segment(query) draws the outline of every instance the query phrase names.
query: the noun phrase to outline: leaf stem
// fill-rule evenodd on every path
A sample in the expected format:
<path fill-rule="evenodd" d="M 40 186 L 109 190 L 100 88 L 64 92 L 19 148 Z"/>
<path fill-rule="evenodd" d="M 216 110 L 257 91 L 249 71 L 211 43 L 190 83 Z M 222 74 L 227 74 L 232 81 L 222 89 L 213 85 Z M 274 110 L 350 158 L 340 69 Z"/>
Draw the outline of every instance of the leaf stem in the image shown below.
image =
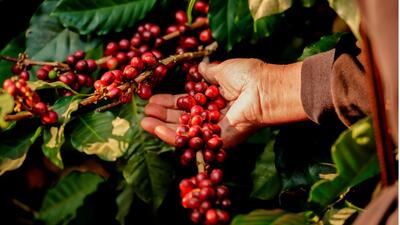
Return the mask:
<path fill-rule="evenodd" d="M 11 115 L 5 115 L 4 118 L 5 121 L 16 121 L 29 118 L 33 117 L 33 114 L 31 112 L 25 111 L 23 112 L 21 112 L 17 114 Z"/>
<path fill-rule="evenodd" d="M 195 22 L 191 24 L 190 29 L 193 30 L 197 29 L 206 25 L 207 25 L 208 21 L 208 19 L 206 18 L 202 19 L 199 19 L 195 21 Z M 179 36 L 183 32 L 177 31 L 175 31 L 173 32 L 163 36 L 162 39 L 165 41 L 167 41 L 175 38 Z"/>

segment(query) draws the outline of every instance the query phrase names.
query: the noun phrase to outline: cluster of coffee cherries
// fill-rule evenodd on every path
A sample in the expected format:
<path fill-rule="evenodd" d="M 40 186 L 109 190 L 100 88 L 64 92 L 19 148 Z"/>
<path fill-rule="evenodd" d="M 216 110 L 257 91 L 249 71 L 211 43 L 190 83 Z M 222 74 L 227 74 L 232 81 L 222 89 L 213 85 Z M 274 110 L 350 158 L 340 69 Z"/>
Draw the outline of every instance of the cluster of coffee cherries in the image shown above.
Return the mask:
<path fill-rule="evenodd" d="M 185 112 L 179 116 L 180 124 L 176 131 L 176 137 L 175 141 L 176 147 L 181 154 L 180 158 L 180 162 L 183 166 L 196 165 L 196 157 L 197 152 L 201 152 L 206 165 L 203 165 L 207 172 L 211 165 L 217 165 L 223 163 L 226 158 L 226 151 L 222 149 L 223 143 L 220 137 L 221 129 L 218 124 L 221 118 L 220 110 L 226 107 L 226 101 L 220 94 L 218 87 L 214 85 L 208 85 L 198 70 L 198 65 L 194 64 L 189 68 L 187 72 L 185 89 L 188 94 L 177 99 L 177 107 Z M 182 201 L 182 205 L 186 208 L 192 209 L 191 216 L 191 220 L 195 223 L 201 223 L 209 225 L 220 224 L 227 224 L 229 221 L 229 214 L 226 210 L 232 204 L 228 197 L 229 189 L 225 186 L 221 185 L 223 173 L 220 169 L 213 169 L 209 175 L 205 172 L 200 172 L 194 177 L 182 180 L 180 186 Z"/>
<path fill-rule="evenodd" d="M 32 113 L 32 114 L 40 116 L 42 123 L 46 125 L 56 123 L 58 120 L 58 116 L 56 112 L 52 110 L 43 102 L 41 100 L 38 94 L 29 87 L 26 82 L 29 78 L 29 76 L 26 76 L 26 73 L 20 73 L 19 77 L 15 77 L 8 79 L 6 79 L 3 84 L 3 89 L 13 97 L 15 101 L 14 111 L 19 112 L 24 109 Z"/>
<path fill-rule="evenodd" d="M 79 91 L 81 87 L 91 87 L 93 84 L 93 79 L 91 75 L 97 68 L 97 64 L 95 60 L 91 59 L 84 60 L 85 52 L 81 50 L 79 50 L 74 53 L 68 56 L 65 61 L 70 68 L 65 71 L 61 70 L 60 68 L 48 65 L 44 65 L 36 71 L 36 75 L 38 79 L 50 82 L 60 81 L 67 85 L 76 91 Z M 62 94 L 65 96 L 70 96 L 74 94 L 70 91 L 66 90 L 61 90 Z"/>
<path fill-rule="evenodd" d="M 220 95 L 218 87 L 214 85 L 208 85 L 203 79 L 202 75 L 199 73 L 197 65 L 192 65 L 189 70 L 187 76 L 187 81 L 185 88 L 188 94 L 177 99 L 177 107 L 180 109 L 185 111 L 179 118 L 180 124 L 176 131 L 176 138 L 175 143 L 177 148 L 182 150 L 180 161 L 182 165 L 186 166 L 195 162 L 195 152 L 201 150 L 204 156 L 205 162 L 209 164 L 216 162 L 217 163 L 224 163 L 226 156 L 226 151 L 220 147 L 222 147 L 222 139 L 219 137 L 221 129 L 217 123 L 219 122 L 221 115 L 220 110 L 226 107 L 226 100 Z"/>
<path fill-rule="evenodd" d="M 161 36 L 161 29 L 158 25 L 151 23 L 145 23 L 137 27 L 136 31 L 133 35 L 130 40 L 126 39 L 122 39 L 118 42 L 109 42 L 106 46 L 104 53 L 104 55 L 109 57 L 108 59 L 101 67 L 110 70 L 102 75 L 100 79 L 94 83 L 94 85 L 96 92 L 110 99 L 114 99 L 118 98 L 122 102 L 128 102 L 132 97 L 132 91 L 122 91 L 120 85 L 126 83 L 136 83 L 135 78 L 147 69 L 152 71 L 151 77 L 137 84 L 136 92 L 140 98 L 147 99 L 151 97 L 152 93 L 152 87 L 158 84 L 166 75 L 168 71 L 168 67 L 158 61 L 163 58 L 163 54 L 157 48 L 164 42 Z"/>
<path fill-rule="evenodd" d="M 179 185 L 180 192 L 182 199 L 182 204 L 184 208 L 188 208 L 192 210 L 190 218 L 196 224 L 202 223 L 207 225 L 226 224 L 229 222 L 230 218 L 229 213 L 225 210 L 230 207 L 231 203 L 229 196 L 229 189 L 224 185 L 222 185 L 223 173 L 220 169 L 215 169 L 211 171 L 210 175 L 204 172 L 200 172 L 195 176 L 181 181 Z"/>

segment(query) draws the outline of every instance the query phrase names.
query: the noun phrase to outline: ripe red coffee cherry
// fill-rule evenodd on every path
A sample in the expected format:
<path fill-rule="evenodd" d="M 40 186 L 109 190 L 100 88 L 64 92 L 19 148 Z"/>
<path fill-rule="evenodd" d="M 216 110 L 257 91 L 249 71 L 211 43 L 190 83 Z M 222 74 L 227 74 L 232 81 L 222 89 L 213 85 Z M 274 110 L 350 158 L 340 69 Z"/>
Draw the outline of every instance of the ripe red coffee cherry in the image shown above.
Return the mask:
<path fill-rule="evenodd" d="M 213 132 L 209 129 L 202 129 L 202 136 L 204 141 L 207 141 L 213 137 Z"/>
<path fill-rule="evenodd" d="M 202 219 L 202 214 L 198 211 L 194 211 L 191 213 L 191 217 L 190 217 L 192 222 L 196 224 L 200 223 L 200 222 Z"/>
<path fill-rule="evenodd" d="M 151 32 L 147 30 L 146 30 L 142 32 L 141 35 L 142 39 L 146 42 L 149 42 L 151 40 L 152 36 L 153 36 Z"/>
<path fill-rule="evenodd" d="M 210 179 L 212 183 L 216 185 L 221 183 L 223 178 L 223 174 L 222 170 L 218 169 L 214 169 L 210 174 Z"/>
<path fill-rule="evenodd" d="M 149 99 L 152 95 L 152 90 L 150 85 L 146 83 L 142 83 L 144 82 L 140 83 L 139 82 L 137 93 L 140 98 L 145 100 Z"/>
<path fill-rule="evenodd" d="M 197 115 L 193 116 L 190 122 L 191 127 L 192 126 L 197 125 L 199 125 L 199 126 L 203 124 L 203 120 L 201 116 L 200 115 Z"/>
<path fill-rule="evenodd" d="M 20 68 L 18 64 L 14 64 L 11 68 L 11 72 L 14 74 L 20 74 L 22 72 L 22 68 Z"/>
<path fill-rule="evenodd" d="M 188 133 L 190 129 L 187 125 L 179 125 L 176 130 L 176 135 L 179 136 L 188 136 Z"/>
<path fill-rule="evenodd" d="M 193 96 L 184 96 L 181 101 L 182 110 L 183 109 L 187 111 L 191 111 L 190 110 L 196 103 L 196 101 Z"/>
<path fill-rule="evenodd" d="M 83 73 L 87 72 L 88 68 L 88 64 L 87 64 L 86 60 L 80 60 L 76 63 L 75 68 L 78 73 Z"/>
<path fill-rule="evenodd" d="M 101 78 L 100 80 L 106 85 L 109 85 L 114 82 L 115 78 L 115 76 L 112 72 L 108 71 L 109 72 L 104 73 Z"/>
<path fill-rule="evenodd" d="M 122 92 L 121 91 L 118 87 L 114 87 L 110 89 L 107 93 L 107 97 L 111 99 L 114 99 L 120 96 Z"/>
<path fill-rule="evenodd" d="M 200 207 L 201 202 L 198 198 L 194 197 L 193 197 L 189 199 L 188 204 L 187 203 L 188 208 L 195 209 Z"/>
<path fill-rule="evenodd" d="M 168 70 L 166 66 L 161 64 L 157 66 L 154 70 L 154 76 L 162 78 L 166 76 Z"/>
<path fill-rule="evenodd" d="M 94 82 L 94 86 L 95 90 L 99 90 L 105 87 L 106 86 L 108 85 L 101 80 L 97 80 Z"/>
<path fill-rule="evenodd" d="M 202 139 L 199 137 L 194 137 L 190 139 L 189 143 L 189 147 L 196 150 L 201 149 L 203 147 L 203 143 L 204 143 Z"/>
<path fill-rule="evenodd" d="M 205 43 L 208 43 L 212 41 L 212 34 L 210 29 L 205 29 L 207 30 L 203 30 L 199 35 L 200 42 L 201 41 Z"/>
<path fill-rule="evenodd" d="M 194 105 L 191 109 L 191 116 L 197 115 L 201 115 L 201 113 L 205 110 L 199 105 Z"/>
<path fill-rule="evenodd" d="M 182 160 L 186 162 L 185 163 L 186 165 L 195 159 L 195 153 L 193 149 L 187 149 L 183 152 L 182 156 Z"/>
<path fill-rule="evenodd" d="M 69 79 L 67 75 L 65 74 L 63 74 L 58 77 L 59 81 L 63 82 L 65 84 L 70 86 L 71 84 L 72 86 L 73 81 Z"/>
<path fill-rule="evenodd" d="M 118 44 L 114 42 L 109 42 L 111 43 L 108 43 L 106 47 L 104 55 L 105 54 L 106 56 L 110 55 L 113 55 L 117 53 L 119 49 L 119 48 Z"/>
<path fill-rule="evenodd" d="M 206 151 L 205 149 L 203 153 L 204 155 L 204 160 L 209 163 L 209 162 L 213 162 L 215 158 L 215 154 L 212 150 L 208 149 L 206 149 Z"/>
<path fill-rule="evenodd" d="M 203 14 L 207 14 L 208 12 L 209 7 L 207 3 L 203 1 L 197 1 L 194 6 L 194 9 L 198 12 Z"/>
<path fill-rule="evenodd" d="M 217 186 L 216 191 L 217 198 L 220 200 L 226 199 L 229 195 L 229 189 L 224 185 L 219 185 L 221 186 Z"/>
<path fill-rule="evenodd" d="M 155 42 L 154 43 L 154 47 L 157 48 L 164 44 L 164 42 L 165 42 L 163 38 L 156 38 Z"/>
<path fill-rule="evenodd" d="M 207 99 L 205 95 L 201 93 L 197 93 L 194 95 L 195 101 L 196 99 L 197 104 L 202 106 L 206 104 L 207 103 Z"/>
<path fill-rule="evenodd" d="M 198 82 L 200 82 L 203 78 L 203 77 L 197 70 L 196 72 L 190 73 L 189 72 L 189 77 L 191 81 Z"/>
<path fill-rule="evenodd" d="M 209 111 L 209 118 L 210 122 L 215 123 L 217 123 L 219 121 L 221 113 L 220 115 L 220 112 L 217 110 L 211 110 L 213 111 Z"/>
<path fill-rule="evenodd" d="M 79 84 L 83 86 L 84 85 L 86 85 L 87 80 L 87 76 L 82 74 L 77 74 L 77 80 Z"/>
<path fill-rule="evenodd" d="M 87 59 L 89 60 L 86 60 L 88 67 L 88 72 L 90 73 L 94 72 L 97 68 L 97 64 L 95 60 L 91 59 Z"/>
<path fill-rule="evenodd" d="M 179 24 L 183 24 L 187 23 L 188 20 L 186 12 L 182 10 L 180 10 L 176 12 L 175 15 L 176 22 Z"/>
<path fill-rule="evenodd" d="M 46 104 L 42 102 L 39 102 L 35 104 L 34 107 L 34 111 L 40 115 L 44 115 L 43 114 L 47 113 L 48 108 Z"/>
<path fill-rule="evenodd" d="M 185 24 L 182 24 L 178 26 L 178 29 L 180 33 L 185 34 L 189 32 L 190 28 L 190 27 Z"/>
<path fill-rule="evenodd" d="M 79 60 L 84 58 L 85 56 L 85 52 L 83 50 L 79 50 L 74 53 L 74 57 Z"/>
<path fill-rule="evenodd" d="M 189 140 L 190 139 L 186 136 L 176 136 L 175 140 L 175 144 L 176 148 L 181 148 L 185 147 Z"/>
<path fill-rule="evenodd" d="M 201 188 L 207 187 L 211 187 L 213 186 L 212 182 L 208 179 L 206 179 L 201 181 L 200 181 L 198 186 Z"/>
<path fill-rule="evenodd" d="M 194 90 L 195 84 L 194 82 L 190 81 L 185 84 L 185 89 L 187 93 L 188 91 L 188 93 Z"/>
<path fill-rule="evenodd" d="M 133 57 L 130 62 L 130 65 L 134 67 L 138 70 L 138 72 L 143 70 L 144 66 L 144 64 L 143 60 L 139 57 Z"/>
<path fill-rule="evenodd" d="M 129 50 L 130 46 L 130 43 L 128 39 L 123 39 L 117 44 L 119 45 L 119 49 L 126 51 Z"/>
<path fill-rule="evenodd" d="M 226 151 L 222 149 L 221 149 L 217 152 L 216 157 L 216 161 L 219 163 L 223 163 L 225 161 L 226 157 Z"/>
<path fill-rule="evenodd" d="M 179 188 L 181 192 L 182 195 L 185 195 L 191 191 L 194 187 L 193 183 L 188 179 L 183 179 L 179 184 Z"/>
<path fill-rule="evenodd" d="M 196 179 L 197 183 L 199 183 L 203 180 L 209 179 L 208 178 L 208 177 L 207 173 L 203 172 L 201 172 L 196 175 Z"/>
<path fill-rule="evenodd" d="M 159 26 L 158 25 L 154 25 L 154 23 L 149 29 L 149 30 L 152 34 L 155 38 L 156 37 L 160 35 L 159 34 L 161 33 L 161 30 Z"/>
<path fill-rule="evenodd" d="M 146 53 L 142 54 L 141 58 L 146 65 L 148 66 L 152 66 L 156 64 L 157 62 L 157 60 L 155 56 L 150 52 L 144 52 Z"/>
<path fill-rule="evenodd" d="M 218 224 L 218 219 L 217 214 L 215 209 L 211 209 L 206 212 L 206 224 L 210 225 L 214 225 Z"/>
<path fill-rule="evenodd" d="M 208 87 L 208 85 L 204 82 L 203 81 L 201 82 L 195 83 L 194 89 L 196 93 L 203 93 Z"/>
<path fill-rule="evenodd" d="M 218 87 L 214 85 L 209 86 L 205 91 L 205 94 L 208 98 L 212 100 L 216 99 L 219 95 L 220 94 L 219 91 Z"/>
<path fill-rule="evenodd" d="M 213 102 L 210 102 L 207 106 L 207 108 L 209 111 L 218 110 L 219 110 L 218 106 Z"/>
<path fill-rule="evenodd" d="M 19 76 L 20 78 L 26 81 L 28 81 L 30 76 L 29 72 L 27 71 L 22 71 Z"/>
<path fill-rule="evenodd" d="M 58 121 L 58 117 L 57 113 L 51 110 L 49 110 L 46 114 L 42 115 L 41 118 L 42 123 L 47 125 L 48 124 L 53 124 L 57 122 Z"/>
<path fill-rule="evenodd" d="M 143 25 L 139 25 L 141 26 L 138 26 L 137 30 L 139 34 L 143 33 L 146 29 L 145 28 Z"/>
<path fill-rule="evenodd" d="M 128 59 L 127 55 L 125 54 L 127 53 L 122 52 L 118 52 L 115 57 L 117 60 L 119 64 L 125 64 L 125 63 Z"/>
<path fill-rule="evenodd" d="M 183 39 L 183 41 L 182 46 L 186 49 L 193 49 L 197 48 L 199 44 L 196 38 L 194 37 L 187 37 Z"/>
<path fill-rule="evenodd" d="M 200 126 L 196 125 L 195 125 L 191 127 L 190 127 L 188 131 L 188 136 L 191 137 L 200 137 L 202 134 L 202 130 Z"/>
<path fill-rule="evenodd" d="M 181 116 L 180 114 L 179 120 L 181 124 L 185 124 L 185 125 L 189 124 L 189 122 L 191 118 L 190 114 L 182 114 Z"/>
<path fill-rule="evenodd" d="M 223 224 L 227 224 L 229 222 L 230 218 L 229 213 L 223 210 L 217 210 L 217 213 L 218 221 Z"/>
<path fill-rule="evenodd" d="M 127 65 L 124 69 L 123 73 L 123 77 L 128 80 L 133 80 L 138 74 L 138 72 L 136 68 L 130 65 Z"/>
<path fill-rule="evenodd" d="M 152 49 L 151 52 L 156 58 L 157 59 L 159 60 L 163 58 L 163 54 L 159 51 L 155 49 Z"/>
<path fill-rule="evenodd" d="M 118 66 L 118 59 L 114 57 L 111 58 L 106 61 L 106 65 L 109 70 L 113 70 L 117 68 Z"/>
<path fill-rule="evenodd" d="M 37 78 L 41 80 L 47 80 L 48 78 L 48 73 L 50 73 L 46 70 L 42 68 L 41 68 L 37 70 L 36 73 Z"/>
<path fill-rule="evenodd" d="M 140 36 L 135 36 L 130 40 L 130 44 L 134 47 L 136 48 L 139 47 L 141 45 L 141 41 L 142 41 Z"/>
<path fill-rule="evenodd" d="M 210 187 L 205 187 L 200 189 L 200 194 L 199 196 L 200 200 L 204 201 L 209 200 L 211 200 L 215 198 L 216 194 L 214 189 Z"/>
<path fill-rule="evenodd" d="M 88 76 L 86 76 L 86 83 L 82 86 L 91 87 L 93 85 L 94 81 L 92 77 Z"/>
<path fill-rule="evenodd" d="M 167 34 L 172 33 L 176 31 L 178 31 L 178 27 L 174 25 L 170 25 L 172 26 L 167 27 L 166 32 Z"/>
<path fill-rule="evenodd" d="M 129 61 L 134 57 L 139 55 L 139 53 L 137 51 L 133 50 L 130 51 L 126 53 L 127 56 Z"/>
<path fill-rule="evenodd" d="M 222 140 L 218 137 L 214 137 L 210 139 L 207 142 L 207 146 L 208 148 L 213 150 L 218 149 L 222 147 Z"/>
<path fill-rule="evenodd" d="M 6 79 L 3 83 L 3 89 L 7 91 L 10 95 L 15 96 L 17 94 L 18 90 L 15 84 L 14 83 L 11 79 Z"/>
<path fill-rule="evenodd" d="M 75 56 L 73 55 L 68 55 L 66 59 L 66 63 L 70 66 L 74 66 L 76 64 L 77 60 Z"/>
<path fill-rule="evenodd" d="M 215 103 L 217 105 L 218 109 L 222 109 L 226 107 L 226 100 L 221 97 L 223 96 L 219 96 L 212 102 Z"/>

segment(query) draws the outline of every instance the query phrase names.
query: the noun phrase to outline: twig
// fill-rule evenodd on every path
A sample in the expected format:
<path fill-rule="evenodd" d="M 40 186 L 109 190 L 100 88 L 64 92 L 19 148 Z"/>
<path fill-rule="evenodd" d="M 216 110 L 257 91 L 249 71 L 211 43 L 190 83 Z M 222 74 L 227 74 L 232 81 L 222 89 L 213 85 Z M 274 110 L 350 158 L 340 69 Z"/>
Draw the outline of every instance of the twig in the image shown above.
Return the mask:
<path fill-rule="evenodd" d="M 32 60 L 28 58 L 22 58 L 24 59 L 10 57 L 11 56 L 0 55 L 0 59 L 1 59 L 13 62 L 19 62 L 26 66 L 34 65 L 38 65 L 42 66 L 47 65 L 60 68 L 63 69 L 69 69 L 69 67 L 67 64 L 60 62 L 49 62 Z"/>
<path fill-rule="evenodd" d="M 100 107 L 95 110 L 98 112 L 102 112 L 114 107 L 122 103 L 120 102 L 122 101 L 116 100 L 118 101 L 111 102 L 111 103 Z"/>
<path fill-rule="evenodd" d="M 205 172 L 206 172 L 206 164 L 204 160 L 203 154 L 201 150 L 200 150 L 196 152 L 196 164 L 198 169 L 198 173 Z"/>
<path fill-rule="evenodd" d="M 33 114 L 31 112 L 25 111 L 23 112 L 21 112 L 17 114 L 11 115 L 5 115 L 4 118 L 5 121 L 16 121 L 29 118 L 33 117 Z"/>
<path fill-rule="evenodd" d="M 195 21 L 190 27 L 191 30 L 194 30 L 204 26 L 207 25 L 208 21 L 208 19 L 206 18 L 204 19 L 200 19 Z M 181 32 L 179 31 L 175 31 L 173 32 L 165 35 L 161 38 L 165 41 L 167 41 L 177 37 L 180 36 Z"/>

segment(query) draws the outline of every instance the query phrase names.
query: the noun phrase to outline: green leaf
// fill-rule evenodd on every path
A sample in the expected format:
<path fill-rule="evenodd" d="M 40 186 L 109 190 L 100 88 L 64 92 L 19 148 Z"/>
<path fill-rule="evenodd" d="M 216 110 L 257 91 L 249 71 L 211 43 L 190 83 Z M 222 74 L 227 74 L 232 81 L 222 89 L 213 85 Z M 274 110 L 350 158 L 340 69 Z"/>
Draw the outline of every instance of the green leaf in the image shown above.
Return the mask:
<path fill-rule="evenodd" d="M 303 225 L 308 224 L 306 217 L 304 212 L 300 213 L 290 213 L 280 209 L 268 210 L 259 209 L 253 211 L 246 215 L 238 215 L 233 218 L 231 225 Z"/>
<path fill-rule="evenodd" d="M 57 17 L 49 16 L 57 6 L 59 2 L 58 0 L 47 0 L 42 3 L 40 7 L 30 21 L 30 26 L 26 35 L 27 40 L 26 43 L 27 48 L 26 51 L 30 57 L 37 60 L 58 61 L 63 61 L 68 54 L 80 49 L 87 51 L 95 47 L 100 44 L 100 40 L 87 37 L 79 36 L 79 34 L 63 27 L 59 22 Z"/>
<path fill-rule="evenodd" d="M 92 112 L 82 116 L 78 116 L 76 121 L 72 127 L 74 128 L 71 134 L 71 142 L 74 148 L 87 154 L 97 154 L 102 160 L 113 161 L 122 156 L 129 147 L 130 140 L 130 131 L 131 127 L 130 122 L 120 117 L 116 117 L 110 112 L 106 112 L 100 113 L 96 112 Z"/>
<path fill-rule="evenodd" d="M 7 171 L 12 170 L 19 168 L 22 164 L 26 156 L 26 154 L 30 147 L 41 133 L 42 129 L 41 127 L 33 130 L 29 128 L 25 129 L 22 133 L 19 130 L 15 129 L 4 132 L 0 134 L 0 150 L 1 148 L 0 155 L 0 175 Z"/>
<path fill-rule="evenodd" d="M 86 197 L 96 191 L 99 184 L 103 182 L 103 178 L 96 174 L 90 173 L 81 173 L 73 172 L 62 178 L 59 181 L 55 186 L 49 189 L 44 199 L 40 210 L 38 213 L 37 219 L 44 221 L 46 225 L 55 225 L 60 223 L 69 221 L 75 217 L 77 209 L 83 204 Z"/>
<path fill-rule="evenodd" d="M 323 207 L 328 205 L 337 199 L 352 187 L 380 173 L 376 152 L 371 119 L 367 118 L 356 123 L 348 130 L 343 133 L 332 147 L 332 157 L 337 169 L 337 175 L 331 179 L 322 180 L 313 185 L 309 197 L 309 201 L 318 204 Z"/>
<path fill-rule="evenodd" d="M 125 225 L 125 219 L 128 214 L 131 207 L 132 203 L 134 199 L 134 192 L 135 194 L 133 187 L 130 185 L 124 184 L 124 187 L 121 193 L 117 196 L 116 201 L 118 211 L 116 215 L 116 219 L 121 225 Z"/>
<path fill-rule="evenodd" d="M 232 49 L 233 45 L 241 41 L 245 37 L 251 33 L 252 25 L 252 21 L 249 9 L 247 0 L 228 0 L 226 1 L 211 1 L 210 4 L 209 14 L 210 26 L 213 36 L 218 42 L 218 43 L 223 45 L 227 51 Z"/>
<path fill-rule="evenodd" d="M 253 30 L 254 28 L 253 34 L 254 32 L 253 36 L 257 38 L 263 38 L 271 36 L 274 31 L 278 28 L 281 23 L 282 19 L 284 16 L 284 14 L 278 14 L 269 16 L 256 20 L 254 23 Z"/>
<path fill-rule="evenodd" d="M 25 37 L 23 33 L 22 33 L 16 37 L 12 40 L 1 50 L 0 55 L 4 55 L 11 56 L 17 58 L 19 53 L 21 53 L 25 51 Z M 0 60 L 0 83 L 2 84 L 6 78 L 10 77 L 12 74 L 11 70 L 10 70 L 14 63 L 4 60 Z"/>
<path fill-rule="evenodd" d="M 360 23 L 361 18 L 359 9 L 356 1 L 340 0 L 328 0 L 330 7 L 345 21 L 352 31 L 355 37 L 359 39 L 361 38 L 359 29 Z"/>
<path fill-rule="evenodd" d="M 137 196 L 143 201 L 152 205 L 154 210 L 159 208 L 167 194 L 172 181 L 173 173 L 171 162 L 163 157 L 162 153 L 170 152 L 175 149 L 171 146 L 167 145 L 157 138 L 149 134 L 142 129 L 139 124 L 143 114 L 144 101 L 134 98 L 132 104 L 126 104 L 121 108 L 119 116 L 132 122 L 132 143 L 127 153 L 128 157 L 123 169 L 123 175 L 127 183 L 131 185 Z"/>
<path fill-rule="evenodd" d="M 34 91 L 43 89 L 47 89 L 62 88 L 66 89 L 74 93 L 75 94 L 79 94 L 79 93 L 75 91 L 67 85 L 64 83 L 60 81 L 50 82 L 52 83 L 41 80 L 36 80 L 38 81 L 29 81 L 27 82 L 30 88 Z"/>
<path fill-rule="evenodd" d="M 281 181 L 275 166 L 275 155 L 273 147 L 274 147 L 275 140 L 273 137 L 266 146 L 263 152 L 257 159 L 255 167 L 252 173 L 253 184 L 253 188 L 250 197 L 265 200 L 269 200 L 273 198 L 278 194 L 281 189 Z"/>
<path fill-rule="evenodd" d="M 254 20 L 257 20 L 261 18 L 266 16 L 270 16 L 284 11 L 291 7 L 292 3 L 292 0 L 248 0 L 251 13 L 252 17 L 253 16 Z"/>
<path fill-rule="evenodd" d="M 152 8 L 156 2 L 156 0 L 98 0 L 94 1 L 90 0 L 62 0 L 53 14 L 58 17 L 65 27 L 71 27 L 79 31 L 80 34 L 86 34 L 95 33 L 99 35 L 103 35 L 112 32 L 119 32 L 127 28 L 134 26 L 139 20 L 143 19 Z"/>
<path fill-rule="evenodd" d="M 71 114 L 78 109 L 80 100 L 81 99 L 71 96 L 70 97 L 66 97 L 58 99 L 54 105 L 52 110 L 55 110 L 59 116 L 59 122 L 61 119 L 61 125 L 57 126 L 46 127 L 44 130 L 42 150 L 45 156 L 52 162 L 57 166 L 63 170 L 63 164 L 60 151 L 63 144 L 65 140 L 64 133 L 65 127 L 71 119 Z"/>
<path fill-rule="evenodd" d="M 319 53 L 327 51 L 334 48 L 340 39 L 345 33 L 334 33 L 334 34 L 321 37 L 320 40 L 304 48 L 302 55 L 299 58 L 299 60 L 303 60 L 308 57 Z"/>
<path fill-rule="evenodd" d="M 14 106 L 14 101 L 13 97 L 3 90 L 1 88 L 0 93 L 0 128 L 4 129 L 8 127 L 9 125 L 9 123 L 8 122 L 4 120 L 4 116 L 12 112 L 13 112 Z"/>

